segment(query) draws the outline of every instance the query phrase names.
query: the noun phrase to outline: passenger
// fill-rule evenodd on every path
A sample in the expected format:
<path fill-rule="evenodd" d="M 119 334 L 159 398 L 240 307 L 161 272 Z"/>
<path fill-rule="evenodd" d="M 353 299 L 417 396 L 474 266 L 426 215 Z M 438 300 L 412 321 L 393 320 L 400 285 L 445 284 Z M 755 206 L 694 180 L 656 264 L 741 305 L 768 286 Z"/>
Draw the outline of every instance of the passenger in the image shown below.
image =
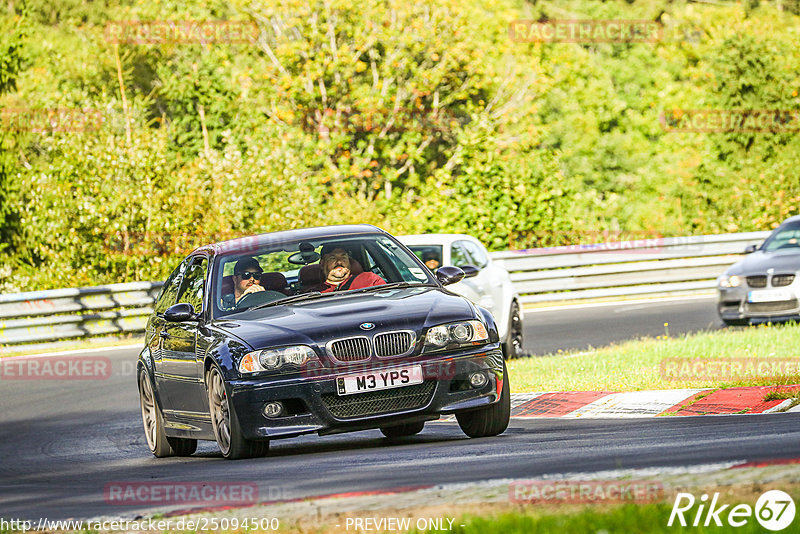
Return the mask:
<path fill-rule="evenodd" d="M 342 291 L 386 284 L 385 280 L 373 272 L 364 272 L 354 275 L 351 271 L 351 255 L 342 247 L 329 248 L 323 247 L 320 262 L 324 279 L 322 292 Z"/>
<path fill-rule="evenodd" d="M 252 257 L 246 257 L 237 261 L 234 267 L 233 284 L 234 293 L 223 296 L 223 307 L 228 308 L 233 308 L 246 295 L 265 290 L 259 283 L 259 279 L 263 271 L 258 261 Z"/>
<path fill-rule="evenodd" d="M 440 261 L 437 254 L 434 252 L 428 252 L 423 255 L 423 261 L 428 268 L 432 271 L 436 270 L 440 265 Z"/>

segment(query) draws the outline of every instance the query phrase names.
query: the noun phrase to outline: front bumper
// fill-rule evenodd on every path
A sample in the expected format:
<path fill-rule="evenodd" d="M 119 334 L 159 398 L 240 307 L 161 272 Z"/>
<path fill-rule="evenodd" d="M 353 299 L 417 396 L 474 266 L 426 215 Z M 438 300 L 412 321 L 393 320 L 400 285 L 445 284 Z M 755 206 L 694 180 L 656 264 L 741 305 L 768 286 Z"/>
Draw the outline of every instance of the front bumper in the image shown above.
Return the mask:
<path fill-rule="evenodd" d="M 423 367 L 423 384 L 342 396 L 337 395 L 336 378 L 341 375 L 361 372 L 365 369 L 354 367 L 352 371 L 282 380 L 254 379 L 230 381 L 230 398 L 244 436 L 249 439 L 269 439 L 293 437 L 308 433 L 326 434 L 371 429 L 413 422 L 437 419 L 443 414 L 483 407 L 498 401 L 504 377 L 502 352 L 496 343 L 473 350 L 426 358 L 402 359 L 369 367 L 366 371 L 385 370 L 419 364 Z M 292 408 L 289 415 L 271 418 L 263 414 L 264 405 L 271 401 L 279 401 Z M 483 370 L 489 379 L 485 385 L 479 388 L 470 387 L 467 378 L 471 372 Z"/>
<path fill-rule="evenodd" d="M 800 318 L 800 297 L 798 288 L 793 285 L 779 288 L 780 290 L 789 292 L 794 294 L 794 298 L 787 300 L 760 302 L 749 302 L 749 295 L 751 291 L 758 290 L 745 285 L 734 288 L 718 288 L 719 295 L 717 306 L 719 316 L 723 321 L 732 322 L 758 322 L 788 320 Z"/>

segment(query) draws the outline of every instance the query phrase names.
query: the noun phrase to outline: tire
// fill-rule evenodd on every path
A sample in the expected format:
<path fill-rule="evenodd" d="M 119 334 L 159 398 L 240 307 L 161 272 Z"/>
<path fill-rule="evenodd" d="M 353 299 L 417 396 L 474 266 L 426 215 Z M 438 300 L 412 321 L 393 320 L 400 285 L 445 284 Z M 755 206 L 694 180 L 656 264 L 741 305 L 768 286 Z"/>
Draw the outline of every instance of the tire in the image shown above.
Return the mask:
<path fill-rule="evenodd" d="M 262 441 L 248 440 L 242 435 L 238 420 L 235 413 L 230 406 L 229 399 L 221 373 L 215 366 L 206 374 L 206 384 L 209 400 L 209 406 L 214 434 L 221 452 L 226 459 L 239 459 L 264 456 L 269 451 L 269 441 Z"/>
<path fill-rule="evenodd" d="M 381 427 L 380 429 L 384 436 L 388 438 L 397 438 L 415 435 L 421 432 L 424 427 L 425 422 L 419 422 L 417 423 L 409 423 L 401 425 L 385 427 Z"/>
<path fill-rule="evenodd" d="M 190 456 L 196 452 L 198 443 L 197 439 L 187 438 L 167 437 L 168 442 L 172 448 L 176 456 L 187 457 L 185 456 Z"/>
<path fill-rule="evenodd" d="M 510 383 L 504 362 L 503 367 L 503 382 L 500 400 L 496 403 L 480 409 L 456 413 L 456 417 L 461 430 L 468 436 L 472 438 L 495 436 L 504 432 L 508 427 L 510 420 Z"/>
<path fill-rule="evenodd" d="M 505 360 L 513 359 L 522 355 L 523 347 L 523 326 L 521 321 L 519 305 L 516 300 L 512 302 L 509 314 L 509 324 L 506 342 L 502 345 L 503 354 Z"/>
<path fill-rule="evenodd" d="M 154 388 L 146 370 L 140 369 L 138 377 L 138 381 L 143 424 L 148 447 L 153 455 L 159 458 L 173 456 L 189 456 L 197 450 L 197 439 L 166 437 L 164 421 L 154 393 Z"/>
<path fill-rule="evenodd" d="M 722 320 L 723 325 L 727 327 L 736 326 L 748 326 L 749 324 L 749 320 L 745 319 L 731 319 L 727 320 L 723 319 Z"/>

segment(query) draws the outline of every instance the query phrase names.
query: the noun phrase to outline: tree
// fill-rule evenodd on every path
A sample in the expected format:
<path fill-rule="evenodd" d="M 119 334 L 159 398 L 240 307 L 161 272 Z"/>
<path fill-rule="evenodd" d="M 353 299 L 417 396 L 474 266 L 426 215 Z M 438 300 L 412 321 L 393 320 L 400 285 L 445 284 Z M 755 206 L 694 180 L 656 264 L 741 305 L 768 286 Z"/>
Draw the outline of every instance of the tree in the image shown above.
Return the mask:
<path fill-rule="evenodd" d="M 16 176 L 17 172 L 17 152 L 18 141 L 10 123 L 14 121 L 13 116 L 0 117 L 0 254 L 6 255 L 17 237 L 19 230 L 19 216 L 15 204 L 17 192 Z M 24 3 L 19 5 L 19 12 L 14 9 L 12 5 L 0 19 L 0 95 L 16 89 L 18 75 L 24 67 L 26 61 L 24 43 L 26 32 L 24 21 Z"/>

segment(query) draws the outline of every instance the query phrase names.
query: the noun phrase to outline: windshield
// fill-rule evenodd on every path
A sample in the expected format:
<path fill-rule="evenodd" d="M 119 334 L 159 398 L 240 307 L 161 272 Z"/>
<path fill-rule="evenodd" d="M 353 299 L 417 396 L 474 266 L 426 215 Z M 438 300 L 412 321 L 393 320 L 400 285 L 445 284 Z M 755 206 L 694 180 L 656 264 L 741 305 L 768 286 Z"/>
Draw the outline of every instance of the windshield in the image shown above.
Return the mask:
<path fill-rule="evenodd" d="M 335 237 L 267 244 L 246 254 L 222 254 L 216 258 L 212 296 L 214 303 L 214 315 L 218 317 L 273 303 L 286 299 L 286 303 L 314 299 L 333 293 L 340 293 L 400 282 L 419 284 L 437 284 L 427 269 L 422 268 L 414 256 L 403 250 L 397 242 L 384 234 L 358 236 Z"/>
<path fill-rule="evenodd" d="M 780 250 L 793 249 L 800 253 L 800 221 L 796 221 L 777 228 L 762 246 L 762 250 L 769 252 Z"/>

